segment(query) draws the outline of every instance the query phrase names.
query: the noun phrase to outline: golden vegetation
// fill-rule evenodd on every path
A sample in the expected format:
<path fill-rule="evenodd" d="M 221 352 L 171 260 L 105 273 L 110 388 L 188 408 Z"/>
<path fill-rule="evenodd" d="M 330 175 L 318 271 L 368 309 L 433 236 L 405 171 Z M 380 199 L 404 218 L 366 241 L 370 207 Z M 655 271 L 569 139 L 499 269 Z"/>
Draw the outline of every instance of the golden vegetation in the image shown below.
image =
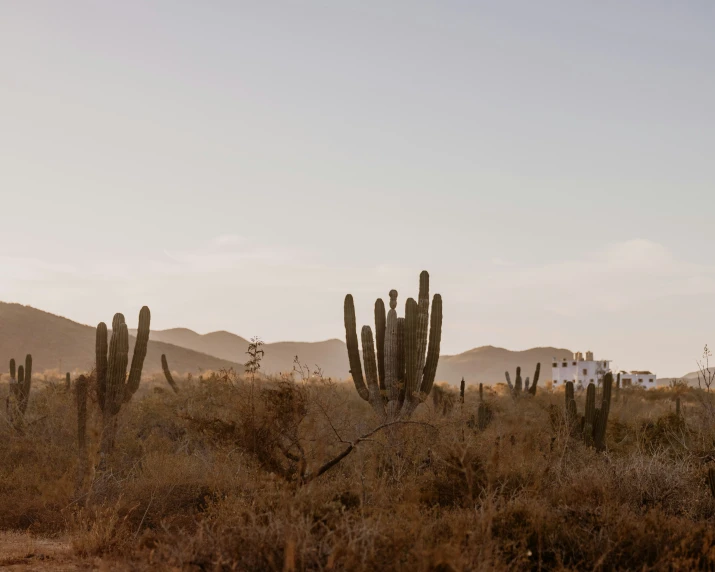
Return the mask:
<path fill-rule="evenodd" d="M 701 402 L 710 397 L 699 390 L 681 388 L 653 391 L 621 390 L 611 406 L 606 452 L 598 452 L 571 436 L 565 418 L 563 393 L 542 390 L 514 401 L 503 386 L 483 392 L 493 416 L 483 431 L 472 422 L 480 403 L 477 390 L 468 387 L 463 406 L 456 396 L 445 409 L 444 400 L 421 404 L 410 423 L 397 423 L 370 434 L 379 424 L 368 404 L 350 386 L 304 373 L 297 379 L 243 379 L 230 372 L 194 381 L 180 380 L 178 395 L 166 385 L 141 390 L 119 414 L 115 448 L 101 478 L 91 470 L 86 488 L 77 492 L 77 418 L 74 389 L 67 393 L 61 381 L 34 389 L 22 435 L 5 422 L 0 430 L 0 530 L 27 531 L 36 539 L 67 538 L 76 563 L 104 561 L 127 569 L 248 570 L 331 570 L 686 569 L 715 567 L 715 505 L 708 483 L 708 469 L 713 457 L 713 424 Z M 97 467 L 102 424 L 90 378 L 87 426 L 91 467 Z M 675 415 L 675 392 L 681 399 L 681 415 Z M 584 396 L 576 396 L 582 410 Z"/>

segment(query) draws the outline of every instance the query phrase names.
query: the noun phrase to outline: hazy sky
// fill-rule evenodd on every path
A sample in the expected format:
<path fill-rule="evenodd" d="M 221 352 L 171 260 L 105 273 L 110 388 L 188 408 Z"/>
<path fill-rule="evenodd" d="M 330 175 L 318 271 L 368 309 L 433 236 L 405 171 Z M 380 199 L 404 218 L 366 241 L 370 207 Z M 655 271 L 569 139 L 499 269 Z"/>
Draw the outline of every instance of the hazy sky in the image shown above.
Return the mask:
<path fill-rule="evenodd" d="M 692 371 L 706 341 L 715 345 L 715 196 L 715 3 L 708 0 L 684 2 L 474 1 L 249 2 L 0 0 L 0 300 L 25 303 L 92 325 L 122 310 L 132 324 L 141 305 L 151 306 L 154 328 L 185 326 L 201 332 L 223 329 L 268 340 L 343 338 L 342 309 L 344 294 L 354 293 L 361 323 L 370 323 L 374 299 L 397 287 L 402 301 L 417 292 L 418 271 L 427 268 L 444 300 L 443 350 L 451 354 L 489 343 L 517 350 L 546 344 L 592 351 L 623 368 L 651 368 L 664 377 Z"/>

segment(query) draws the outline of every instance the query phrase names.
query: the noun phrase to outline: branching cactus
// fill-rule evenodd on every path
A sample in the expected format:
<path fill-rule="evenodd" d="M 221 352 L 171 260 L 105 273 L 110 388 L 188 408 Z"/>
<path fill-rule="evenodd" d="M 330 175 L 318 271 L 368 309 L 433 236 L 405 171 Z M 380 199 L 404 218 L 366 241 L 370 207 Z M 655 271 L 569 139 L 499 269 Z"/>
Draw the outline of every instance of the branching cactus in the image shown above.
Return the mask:
<path fill-rule="evenodd" d="M 442 300 L 440 294 L 435 294 L 432 301 L 431 319 L 429 308 L 429 274 L 424 270 L 420 276 L 420 286 L 418 300 L 410 298 L 406 301 L 404 318 L 398 317 L 396 309 L 398 292 L 390 290 L 390 308 L 386 315 L 384 302 L 379 298 L 375 304 L 375 339 L 370 326 L 362 326 L 361 335 L 365 376 L 363 370 L 357 338 L 355 311 L 353 297 L 349 294 L 345 297 L 344 316 L 350 371 L 358 394 L 371 405 L 382 422 L 409 418 L 419 404 L 426 399 L 433 387 L 439 357 L 442 323 Z"/>
<path fill-rule="evenodd" d="M 524 393 L 527 393 L 533 396 L 536 394 L 536 390 L 540 375 L 540 363 L 537 363 L 535 372 L 533 377 L 533 381 L 529 382 L 529 377 L 527 377 L 525 383 L 522 380 L 521 371 L 521 367 L 517 367 L 515 381 L 513 384 L 510 375 L 508 371 L 505 372 L 506 381 L 511 395 L 515 399 L 519 397 Z"/>
<path fill-rule="evenodd" d="M 179 388 L 174 380 L 170 370 L 166 356 L 162 353 L 161 359 L 161 363 L 163 372 L 167 382 L 171 387 L 176 394 L 180 393 L 179 392 Z"/>
<path fill-rule="evenodd" d="M 581 436 L 586 444 L 594 447 L 600 451 L 605 450 L 606 444 L 606 432 L 612 397 L 613 375 L 609 372 L 603 377 L 603 389 L 600 408 L 596 408 L 596 387 L 592 382 L 587 386 L 585 412 L 581 418 L 580 431 Z M 574 396 L 574 382 L 567 382 L 565 388 L 566 417 L 573 429 L 578 417 L 576 404 Z"/>
<path fill-rule="evenodd" d="M 128 402 L 139 387 L 143 365 L 147 350 L 150 322 L 150 311 L 146 306 L 141 309 L 139 317 L 139 326 L 130 371 L 127 379 L 128 357 L 128 329 L 123 315 L 119 313 L 114 316 L 112 324 L 112 335 L 108 346 L 106 324 L 100 322 L 96 331 L 96 364 L 98 401 L 103 414 L 103 427 L 101 451 L 104 456 L 113 449 L 116 432 L 116 418 L 123 403 Z"/>

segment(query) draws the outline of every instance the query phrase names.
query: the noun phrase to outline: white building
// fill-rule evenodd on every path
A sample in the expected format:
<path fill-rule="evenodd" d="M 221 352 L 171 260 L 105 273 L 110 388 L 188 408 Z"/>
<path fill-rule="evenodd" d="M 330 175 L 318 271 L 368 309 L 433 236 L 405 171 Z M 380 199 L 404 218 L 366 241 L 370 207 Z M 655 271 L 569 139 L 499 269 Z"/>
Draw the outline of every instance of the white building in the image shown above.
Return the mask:
<path fill-rule="evenodd" d="M 588 351 L 585 356 L 580 352 L 574 353 L 572 357 L 554 358 L 552 362 L 552 370 L 553 388 L 563 387 L 567 381 L 574 382 L 575 389 L 586 388 L 591 381 L 598 386 L 606 373 L 610 372 L 610 360 L 594 360 L 593 352 Z M 621 387 L 641 386 L 647 389 L 655 389 L 657 382 L 657 375 L 648 371 L 637 371 L 625 372 L 621 371 Z"/>
<path fill-rule="evenodd" d="M 646 389 L 655 389 L 657 384 L 657 375 L 648 371 L 633 371 L 629 372 L 621 371 L 621 387 L 638 386 L 644 387 Z"/>
<path fill-rule="evenodd" d="M 554 358 L 552 364 L 552 371 L 553 387 L 556 388 L 563 386 L 566 382 L 570 381 L 574 382 L 575 388 L 586 388 L 591 381 L 598 385 L 601 381 L 604 375 L 610 371 L 610 360 L 594 360 L 593 352 L 588 351 L 584 359 L 582 352 L 576 352 L 570 357 L 564 357 L 560 359 Z"/>

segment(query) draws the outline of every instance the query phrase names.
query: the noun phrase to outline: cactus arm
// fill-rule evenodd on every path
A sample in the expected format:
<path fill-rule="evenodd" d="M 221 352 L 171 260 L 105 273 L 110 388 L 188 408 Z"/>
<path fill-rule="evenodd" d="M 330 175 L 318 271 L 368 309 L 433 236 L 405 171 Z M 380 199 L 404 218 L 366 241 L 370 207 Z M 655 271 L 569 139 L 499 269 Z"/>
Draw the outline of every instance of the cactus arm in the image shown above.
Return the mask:
<path fill-rule="evenodd" d="M 421 388 L 418 395 L 419 401 L 413 400 L 414 405 L 409 413 L 410 415 L 416 406 L 427 397 L 432 389 L 435 379 L 439 358 L 441 339 L 443 315 L 442 310 L 442 299 L 440 294 L 435 294 L 433 298 L 430 322 L 430 328 L 429 343 Z"/>
<path fill-rule="evenodd" d="M 174 380 L 169 367 L 167 359 L 165 354 L 161 354 L 161 362 L 162 368 L 165 378 L 167 382 L 176 394 L 180 393 L 179 392 L 179 388 Z"/>
<path fill-rule="evenodd" d="M 522 390 L 522 384 L 521 369 L 518 365 L 516 372 L 516 377 L 514 387 L 514 393 L 517 397 L 521 394 Z"/>
<path fill-rule="evenodd" d="M 150 325 L 151 315 L 148 306 L 143 306 L 139 315 L 139 321 L 135 345 L 128 379 L 124 391 L 123 400 L 125 403 L 129 401 L 139 387 L 143 365 L 146 355 L 150 332 Z"/>
<path fill-rule="evenodd" d="M 398 400 L 400 409 L 402 407 L 405 400 L 406 388 L 406 367 L 405 344 L 406 329 L 405 328 L 405 318 L 401 317 L 398 317 L 397 322 L 397 368 L 398 376 L 399 396 Z"/>
<path fill-rule="evenodd" d="M 380 419 L 384 418 L 385 412 L 385 408 L 379 386 L 378 369 L 375 354 L 372 331 L 370 326 L 363 326 L 361 333 L 363 356 L 365 368 L 365 374 L 369 395 L 369 402 Z"/>
<path fill-rule="evenodd" d="M 357 338 L 355 312 L 354 304 L 352 295 L 348 294 L 345 298 L 344 307 L 344 318 L 346 333 L 346 341 L 351 375 L 356 389 L 361 398 L 367 401 L 369 398 L 369 392 L 364 382 Z"/>
<path fill-rule="evenodd" d="M 96 330 L 95 365 L 97 385 L 97 393 L 98 401 L 101 411 L 104 412 L 105 408 L 106 384 L 106 379 L 108 364 L 108 336 L 107 327 L 104 322 L 100 322 Z"/>
<path fill-rule="evenodd" d="M 27 354 L 25 359 L 24 378 L 23 382 L 20 385 L 20 410 L 23 415 L 26 412 L 28 404 L 32 378 L 32 358 L 31 354 Z"/>
<path fill-rule="evenodd" d="M 512 394 L 514 393 L 514 386 L 512 383 L 509 372 L 505 370 L 505 378 L 509 389 Z"/>
<path fill-rule="evenodd" d="M 386 325 L 385 348 L 385 381 L 388 400 L 387 413 L 388 419 L 393 420 L 399 409 L 399 399 L 400 395 L 399 378 L 400 373 L 399 368 L 400 361 L 399 354 L 398 320 L 396 311 L 391 300 L 391 308 L 387 314 Z"/>
<path fill-rule="evenodd" d="M 430 301 L 429 298 L 429 275 L 427 271 L 422 271 L 420 275 L 419 291 L 416 309 L 416 322 L 415 326 L 416 346 L 416 382 L 415 391 L 421 390 L 424 383 L 424 370 L 427 351 Z"/>
<path fill-rule="evenodd" d="M 538 363 L 537 363 L 535 371 L 531 385 L 529 389 L 530 394 L 534 396 L 536 395 L 536 391 L 538 382 L 540 377 L 540 372 L 541 366 L 540 362 Z"/>
<path fill-rule="evenodd" d="M 594 383 L 589 383 L 587 388 L 586 405 L 584 419 L 583 436 L 586 443 L 590 445 L 592 442 L 596 410 L 595 405 L 595 387 Z"/>
<path fill-rule="evenodd" d="M 405 399 L 409 401 L 417 391 L 418 375 L 419 354 L 418 341 L 418 306 L 416 301 L 412 298 L 408 298 L 406 302 L 405 313 L 404 338 L 405 372 Z"/>
<path fill-rule="evenodd" d="M 125 381 L 128 363 L 128 330 L 125 323 L 120 323 L 117 330 L 113 330 L 109 348 L 109 354 L 105 400 L 105 412 L 108 411 L 110 415 L 114 416 L 118 414 L 123 400 Z"/>
<path fill-rule="evenodd" d="M 386 312 L 383 300 L 380 298 L 376 300 L 374 312 L 375 316 L 375 339 L 377 354 L 377 365 L 379 384 L 380 391 L 385 391 L 385 355 L 384 357 L 385 344 Z"/>
<path fill-rule="evenodd" d="M 603 377 L 603 392 L 600 413 L 594 427 L 594 443 L 598 451 L 604 450 L 606 445 L 606 433 L 608 418 L 610 410 L 613 380 L 613 375 L 609 372 Z"/>

